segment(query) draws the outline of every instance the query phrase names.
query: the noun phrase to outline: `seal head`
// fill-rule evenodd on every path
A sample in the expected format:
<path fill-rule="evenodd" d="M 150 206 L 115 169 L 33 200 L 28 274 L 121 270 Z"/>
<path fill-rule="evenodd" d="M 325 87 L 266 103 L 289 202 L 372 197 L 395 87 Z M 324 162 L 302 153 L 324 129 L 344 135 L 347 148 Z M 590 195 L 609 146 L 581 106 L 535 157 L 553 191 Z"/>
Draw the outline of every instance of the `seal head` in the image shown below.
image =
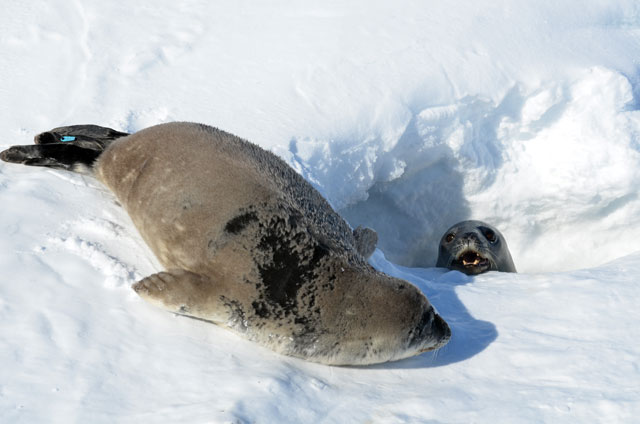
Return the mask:
<path fill-rule="evenodd" d="M 495 227 L 481 221 L 470 220 L 458 223 L 449 228 L 440 240 L 439 251 L 436 267 L 442 267 L 462 272 L 468 275 L 477 275 L 488 271 L 517 272 L 504 237 Z"/>

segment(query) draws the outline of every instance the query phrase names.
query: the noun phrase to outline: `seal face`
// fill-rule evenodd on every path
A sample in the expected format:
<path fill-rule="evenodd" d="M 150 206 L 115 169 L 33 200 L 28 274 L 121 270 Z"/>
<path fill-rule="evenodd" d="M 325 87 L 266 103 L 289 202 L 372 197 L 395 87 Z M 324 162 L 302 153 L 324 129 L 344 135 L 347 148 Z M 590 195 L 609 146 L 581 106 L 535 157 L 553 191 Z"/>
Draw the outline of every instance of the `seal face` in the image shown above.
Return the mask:
<path fill-rule="evenodd" d="M 111 190 L 128 213 L 143 238 L 165 269 L 133 284 L 133 289 L 146 301 L 171 312 L 212 322 L 277 352 L 321 363 L 339 365 L 362 365 L 401 359 L 443 346 L 451 337 L 450 329 L 419 289 L 407 282 L 378 272 L 365 259 L 375 248 L 376 234 L 372 230 L 359 228 L 353 231 L 314 188 L 278 157 L 244 140 L 209 126 L 190 123 L 170 123 L 151 127 L 131 135 L 93 126 L 63 127 L 36 137 L 36 145 L 14 146 L 0 154 L 0 159 L 10 162 L 91 173 Z"/>
<path fill-rule="evenodd" d="M 462 272 L 468 275 L 477 275 L 488 271 L 517 272 L 504 237 L 495 227 L 481 221 L 470 220 L 458 223 L 449 228 L 440 240 L 439 251 L 436 267 L 442 267 Z"/>

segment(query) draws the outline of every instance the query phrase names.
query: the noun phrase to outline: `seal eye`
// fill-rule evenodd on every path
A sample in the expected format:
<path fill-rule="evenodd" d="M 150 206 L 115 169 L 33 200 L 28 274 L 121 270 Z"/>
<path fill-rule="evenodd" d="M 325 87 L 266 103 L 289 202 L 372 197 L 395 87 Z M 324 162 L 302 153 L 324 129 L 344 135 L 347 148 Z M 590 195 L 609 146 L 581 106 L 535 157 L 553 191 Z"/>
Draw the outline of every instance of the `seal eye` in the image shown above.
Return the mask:
<path fill-rule="evenodd" d="M 453 241 L 455 237 L 456 236 L 452 233 L 448 233 L 450 234 L 447 234 L 446 239 L 445 237 L 446 242 L 450 242 L 449 243 Z"/>
<path fill-rule="evenodd" d="M 495 243 L 497 240 L 496 236 L 493 230 L 487 229 L 484 233 L 485 236 L 490 243 Z"/>

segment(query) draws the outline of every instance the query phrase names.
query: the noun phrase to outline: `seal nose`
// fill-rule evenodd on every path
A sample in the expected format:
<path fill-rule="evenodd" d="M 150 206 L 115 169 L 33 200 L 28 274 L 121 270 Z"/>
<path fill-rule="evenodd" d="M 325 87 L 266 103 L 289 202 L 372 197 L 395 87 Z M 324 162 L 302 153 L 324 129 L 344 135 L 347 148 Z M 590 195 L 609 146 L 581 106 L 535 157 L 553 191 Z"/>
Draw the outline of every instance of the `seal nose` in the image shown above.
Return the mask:
<path fill-rule="evenodd" d="M 446 322 L 441 316 L 436 314 L 432 323 L 433 333 L 437 335 L 442 344 L 443 345 L 448 342 L 451 337 L 451 332 L 450 328 Z"/>
<path fill-rule="evenodd" d="M 440 315 L 434 314 L 433 318 L 430 322 L 428 334 L 430 335 L 428 344 L 423 345 L 419 352 L 425 352 L 438 349 L 447 344 L 451 337 L 451 331 L 448 325 Z"/>
<path fill-rule="evenodd" d="M 465 239 L 471 239 L 475 241 L 477 241 L 479 240 L 478 235 L 474 232 L 468 232 L 463 235 L 464 240 Z"/>

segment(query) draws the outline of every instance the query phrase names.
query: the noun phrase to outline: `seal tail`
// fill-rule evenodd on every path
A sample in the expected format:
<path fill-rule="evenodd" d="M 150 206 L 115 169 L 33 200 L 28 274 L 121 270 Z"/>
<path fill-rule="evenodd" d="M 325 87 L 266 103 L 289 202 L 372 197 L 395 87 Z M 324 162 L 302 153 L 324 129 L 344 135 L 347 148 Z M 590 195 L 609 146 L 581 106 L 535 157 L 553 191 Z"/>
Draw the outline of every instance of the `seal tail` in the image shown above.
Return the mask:
<path fill-rule="evenodd" d="M 95 161 L 112 141 L 130 134 L 94 125 L 75 125 L 57 128 L 39 134 L 34 137 L 34 145 L 13 146 L 0 153 L 0 159 L 6 162 L 23 164 L 33 166 L 41 166 L 78 172 L 86 172 L 91 169 Z"/>

